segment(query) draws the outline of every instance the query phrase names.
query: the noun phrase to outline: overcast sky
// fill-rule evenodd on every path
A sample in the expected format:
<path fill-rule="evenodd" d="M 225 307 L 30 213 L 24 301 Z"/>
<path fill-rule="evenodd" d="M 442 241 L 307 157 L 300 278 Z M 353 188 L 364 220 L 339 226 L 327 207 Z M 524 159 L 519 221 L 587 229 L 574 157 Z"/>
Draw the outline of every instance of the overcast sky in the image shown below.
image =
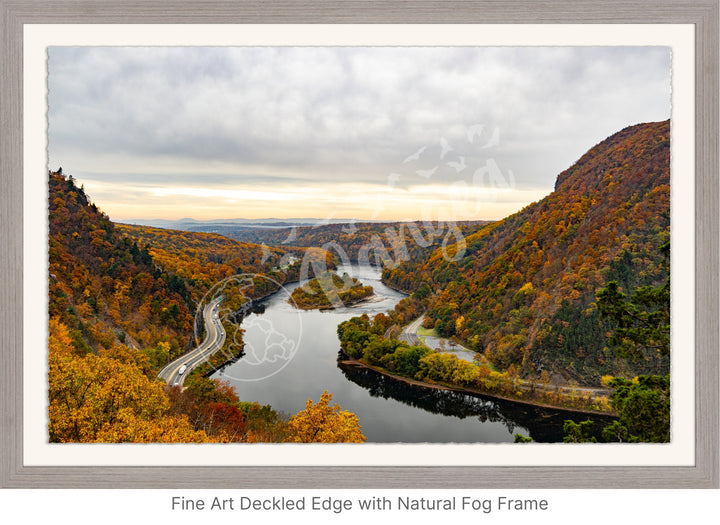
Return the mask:
<path fill-rule="evenodd" d="M 378 219 L 499 219 L 552 192 L 556 176 L 595 144 L 626 126 L 670 118 L 670 49 L 662 47 L 390 48 L 317 47 L 313 48 L 55 47 L 49 49 L 49 169 L 61 167 L 84 185 L 89 197 L 116 221 L 143 218 L 231 218 L 296 217 Z"/>

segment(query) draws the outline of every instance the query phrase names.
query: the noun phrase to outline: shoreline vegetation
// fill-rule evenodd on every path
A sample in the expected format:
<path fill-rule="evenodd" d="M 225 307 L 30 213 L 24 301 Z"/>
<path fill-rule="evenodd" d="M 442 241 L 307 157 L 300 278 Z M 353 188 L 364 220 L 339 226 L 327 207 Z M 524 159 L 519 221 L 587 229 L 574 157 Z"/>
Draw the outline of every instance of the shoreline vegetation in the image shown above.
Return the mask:
<path fill-rule="evenodd" d="M 370 286 L 364 286 L 361 282 L 345 273 L 341 276 L 331 271 L 326 271 L 301 286 L 294 289 L 288 302 L 298 309 L 307 310 L 315 309 L 326 310 L 357 304 L 374 296 L 374 289 Z"/>
<path fill-rule="evenodd" d="M 458 358 L 455 354 L 438 352 L 426 346 L 412 345 L 397 339 L 384 337 L 386 326 L 364 315 L 341 323 L 337 328 L 342 352 L 351 359 L 374 370 L 423 386 L 440 387 L 514 401 L 566 410 L 599 414 L 614 415 L 610 400 L 610 391 L 600 388 L 589 388 L 572 385 L 567 386 L 526 380 L 519 377 L 519 370 L 512 366 L 503 372 L 493 370 L 485 364 L 471 363 Z"/>
<path fill-rule="evenodd" d="M 440 390 L 446 390 L 473 395 L 479 395 L 496 399 L 524 404 L 538 407 L 595 415 L 599 414 L 616 417 L 617 413 L 611 410 L 601 411 L 583 408 L 563 406 L 543 402 L 527 398 L 523 399 L 506 395 L 502 395 L 476 389 L 438 382 L 429 382 L 410 378 L 392 373 L 382 367 L 370 365 L 362 361 L 352 358 L 342 351 L 342 357 L 338 359 L 338 362 L 344 364 L 372 370 L 378 373 L 409 385 Z M 569 390 L 573 387 L 567 387 L 550 385 L 550 388 L 565 389 Z"/>

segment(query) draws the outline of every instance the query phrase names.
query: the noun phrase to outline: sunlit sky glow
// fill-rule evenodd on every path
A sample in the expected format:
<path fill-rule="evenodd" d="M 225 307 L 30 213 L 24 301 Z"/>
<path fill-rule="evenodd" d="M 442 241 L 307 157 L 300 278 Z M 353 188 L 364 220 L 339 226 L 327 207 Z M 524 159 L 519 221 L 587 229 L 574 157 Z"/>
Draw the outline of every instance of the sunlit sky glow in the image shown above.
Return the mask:
<path fill-rule="evenodd" d="M 492 48 L 224 47 L 54 47 L 49 49 L 49 168 L 72 174 L 85 188 L 91 199 L 116 221 L 141 219 L 304 218 L 344 218 L 386 220 L 421 219 L 500 219 L 551 192 L 557 175 L 595 144 L 626 126 L 670 118 L 670 49 L 662 47 L 560 47 Z"/>

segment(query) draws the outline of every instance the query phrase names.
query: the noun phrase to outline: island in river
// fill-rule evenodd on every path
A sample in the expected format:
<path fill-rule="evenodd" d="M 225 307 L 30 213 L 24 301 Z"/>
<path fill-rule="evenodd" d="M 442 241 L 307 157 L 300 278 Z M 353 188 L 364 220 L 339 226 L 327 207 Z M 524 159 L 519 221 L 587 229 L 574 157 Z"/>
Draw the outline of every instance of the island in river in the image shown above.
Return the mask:
<path fill-rule="evenodd" d="M 352 277 L 345 273 L 341 276 L 331 271 L 326 271 L 299 287 L 294 289 L 288 302 L 297 308 L 306 310 L 313 309 L 332 309 L 351 305 L 366 300 L 374 295 L 374 289 L 370 286 L 365 286 L 357 279 Z"/>

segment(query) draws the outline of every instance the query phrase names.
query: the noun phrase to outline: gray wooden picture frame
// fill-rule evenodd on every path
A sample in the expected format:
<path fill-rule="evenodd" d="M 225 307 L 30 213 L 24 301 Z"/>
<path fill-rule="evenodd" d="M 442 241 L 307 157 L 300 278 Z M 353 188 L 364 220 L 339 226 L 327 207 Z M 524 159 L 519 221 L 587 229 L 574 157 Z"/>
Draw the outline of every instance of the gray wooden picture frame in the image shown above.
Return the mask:
<path fill-rule="evenodd" d="M 0 325 L 0 424 L 0 488 L 474 488 L 718 488 L 718 412 L 719 342 L 718 216 L 718 0 L 625 0 L 469 1 L 415 0 L 391 3 L 372 0 L 271 0 L 267 1 L 173 0 L 162 2 L 131 0 L 69 0 L 55 3 L 37 0 L 0 0 L 2 47 L 0 127 L 0 307 L 2 314 Z M 23 68 L 23 25 L 40 23 L 163 23 L 439 23 L 456 24 L 479 23 L 535 24 L 542 23 L 584 23 L 693 24 L 695 28 L 696 72 L 695 190 L 696 276 L 696 308 L 695 331 L 696 458 L 694 466 L 682 467 L 469 467 L 286 467 L 32 467 L 23 465 L 23 252 L 22 191 L 33 191 L 23 187 Z"/>

